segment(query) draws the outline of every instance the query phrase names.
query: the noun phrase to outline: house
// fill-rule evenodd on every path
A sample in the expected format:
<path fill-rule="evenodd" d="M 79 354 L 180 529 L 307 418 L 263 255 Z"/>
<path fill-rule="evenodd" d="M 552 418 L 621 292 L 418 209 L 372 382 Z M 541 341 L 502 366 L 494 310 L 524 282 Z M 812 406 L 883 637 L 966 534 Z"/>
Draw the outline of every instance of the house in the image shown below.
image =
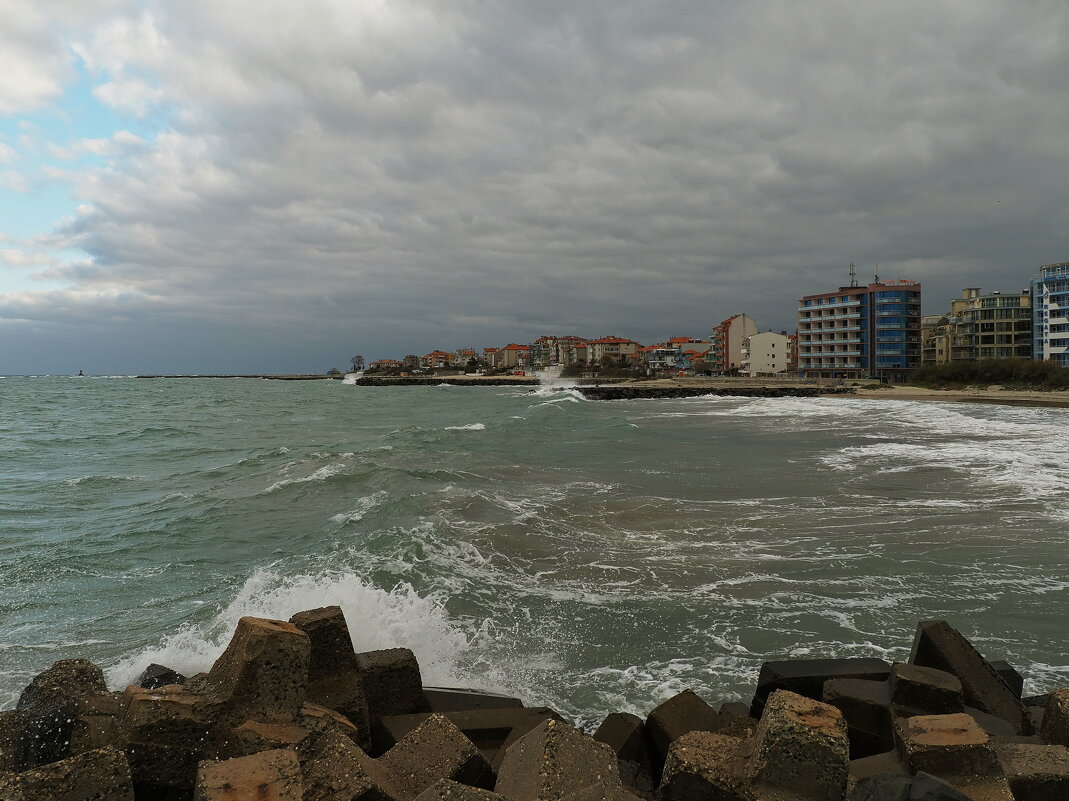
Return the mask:
<path fill-rule="evenodd" d="M 769 331 L 752 335 L 744 341 L 742 349 L 742 361 L 739 374 L 750 376 L 777 374 L 787 372 L 788 366 L 789 336 L 783 333 Z"/>

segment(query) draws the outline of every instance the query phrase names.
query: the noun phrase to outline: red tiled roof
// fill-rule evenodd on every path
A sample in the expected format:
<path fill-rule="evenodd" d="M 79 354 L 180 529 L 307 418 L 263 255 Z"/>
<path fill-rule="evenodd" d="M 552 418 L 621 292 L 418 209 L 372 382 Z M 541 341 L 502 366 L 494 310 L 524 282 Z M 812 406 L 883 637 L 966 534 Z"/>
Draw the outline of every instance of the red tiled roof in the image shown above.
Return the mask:
<path fill-rule="evenodd" d="M 632 340 L 614 336 L 607 336 L 599 339 L 590 341 L 593 344 L 617 344 L 632 343 L 637 345 L 638 343 Z"/>
<path fill-rule="evenodd" d="M 530 346 L 521 345 L 513 343 L 505 347 L 504 350 L 509 351 L 514 351 L 518 350 L 523 351 L 528 351 Z"/>

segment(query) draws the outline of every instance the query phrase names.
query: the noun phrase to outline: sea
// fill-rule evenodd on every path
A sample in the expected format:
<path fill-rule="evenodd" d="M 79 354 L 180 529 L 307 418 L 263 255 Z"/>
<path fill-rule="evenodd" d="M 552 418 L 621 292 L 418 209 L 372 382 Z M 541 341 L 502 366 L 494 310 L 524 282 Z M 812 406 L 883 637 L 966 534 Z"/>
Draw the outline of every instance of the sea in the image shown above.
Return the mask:
<path fill-rule="evenodd" d="M 209 669 L 243 614 L 284 619 L 301 610 L 335 604 L 344 609 L 356 650 L 411 647 L 427 685 L 480 688 L 551 706 L 588 729 L 613 710 L 641 714 L 688 687 L 711 703 L 749 699 L 762 662 L 783 658 L 864 657 L 905 660 L 919 619 L 947 619 L 991 659 L 1006 659 L 1024 675 L 1028 694 L 1069 685 L 1069 409 L 829 397 L 806 399 L 725 398 L 589 401 L 560 383 L 537 387 L 365 387 L 342 381 L 8 377 L 0 380 L 0 708 L 11 708 L 29 679 L 58 659 L 82 657 L 100 664 L 113 688 L 129 685 L 153 661 L 189 674 Z"/>

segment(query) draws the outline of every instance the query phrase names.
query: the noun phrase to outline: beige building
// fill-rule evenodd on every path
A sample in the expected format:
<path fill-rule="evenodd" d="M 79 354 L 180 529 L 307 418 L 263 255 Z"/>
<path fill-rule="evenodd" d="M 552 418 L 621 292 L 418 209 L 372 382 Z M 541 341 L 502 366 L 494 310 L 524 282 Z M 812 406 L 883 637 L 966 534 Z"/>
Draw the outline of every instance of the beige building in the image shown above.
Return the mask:
<path fill-rule="evenodd" d="M 789 360 L 789 337 L 785 334 L 768 331 L 751 335 L 743 343 L 741 353 L 740 375 L 754 376 L 782 373 L 787 372 Z"/>
<path fill-rule="evenodd" d="M 729 373 L 741 369 L 743 341 L 759 332 L 756 322 L 746 314 L 739 314 L 726 319 L 715 328 L 711 338 L 711 346 L 707 358 L 708 367 L 715 373 Z"/>
<path fill-rule="evenodd" d="M 937 363 L 994 359 L 1031 359 L 1033 339 L 1032 322 L 1032 300 L 1030 291 L 1004 295 L 998 291 L 982 295 L 980 288 L 965 288 L 962 297 L 951 301 L 949 313 L 942 316 L 926 316 L 922 321 L 922 358 L 925 363 Z"/>

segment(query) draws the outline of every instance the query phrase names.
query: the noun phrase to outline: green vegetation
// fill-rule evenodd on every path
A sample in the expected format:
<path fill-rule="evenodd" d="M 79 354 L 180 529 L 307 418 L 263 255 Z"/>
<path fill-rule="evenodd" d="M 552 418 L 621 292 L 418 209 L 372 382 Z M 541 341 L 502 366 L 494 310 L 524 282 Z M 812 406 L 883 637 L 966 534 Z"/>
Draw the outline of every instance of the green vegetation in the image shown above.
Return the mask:
<path fill-rule="evenodd" d="M 1069 389 L 1069 371 L 1052 362 L 1017 359 L 998 359 L 975 361 L 959 361 L 940 364 L 926 364 L 914 371 L 911 381 L 914 385 L 938 389 L 949 389 L 970 386 L 982 386 L 999 385 L 1009 389 L 1040 390 L 1052 390 Z"/>

